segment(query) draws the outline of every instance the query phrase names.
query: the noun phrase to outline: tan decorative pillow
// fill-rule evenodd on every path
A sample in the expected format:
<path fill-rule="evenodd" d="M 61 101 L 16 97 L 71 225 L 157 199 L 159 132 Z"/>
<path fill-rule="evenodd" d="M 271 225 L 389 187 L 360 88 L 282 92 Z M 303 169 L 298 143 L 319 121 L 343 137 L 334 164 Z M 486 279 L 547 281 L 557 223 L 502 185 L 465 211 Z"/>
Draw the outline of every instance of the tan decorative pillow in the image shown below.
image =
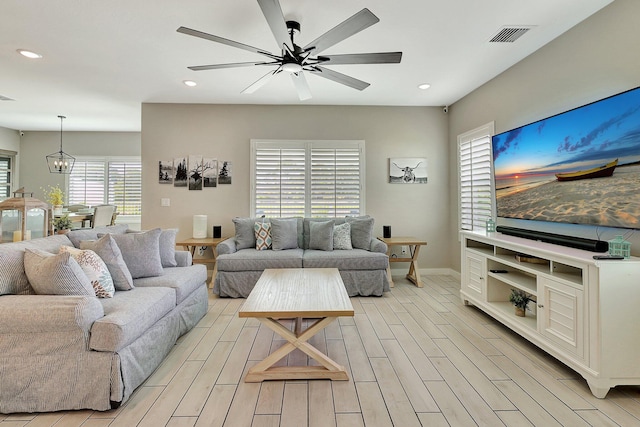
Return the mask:
<path fill-rule="evenodd" d="M 92 250 L 84 250 L 66 246 L 61 246 L 59 252 L 61 253 L 68 252 L 78 263 L 91 282 L 95 293 L 98 298 L 112 298 L 115 292 L 115 289 L 112 277 L 104 261 Z"/>
<path fill-rule="evenodd" d="M 95 297 L 95 293 L 93 289 L 90 281 L 79 265 L 68 252 L 58 254 L 54 254 L 37 249 L 25 248 L 24 261 L 25 271 L 30 284 L 36 293 L 42 295 L 69 295 L 88 296 Z"/>

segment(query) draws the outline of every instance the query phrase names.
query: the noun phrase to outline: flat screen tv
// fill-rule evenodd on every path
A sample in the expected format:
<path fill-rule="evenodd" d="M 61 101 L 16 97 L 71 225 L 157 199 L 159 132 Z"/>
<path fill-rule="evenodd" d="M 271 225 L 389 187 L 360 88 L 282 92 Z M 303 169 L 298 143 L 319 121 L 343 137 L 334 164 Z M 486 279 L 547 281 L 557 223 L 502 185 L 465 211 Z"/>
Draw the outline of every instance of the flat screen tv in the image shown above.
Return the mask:
<path fill-rule="evenodd" d="M 496 196 L 497 216 L 501 218 L 555 222 L 633 229 L 640 229 L 640 91 L 639 87 L 545 119 L 493 136 L 492 143 Z"/>

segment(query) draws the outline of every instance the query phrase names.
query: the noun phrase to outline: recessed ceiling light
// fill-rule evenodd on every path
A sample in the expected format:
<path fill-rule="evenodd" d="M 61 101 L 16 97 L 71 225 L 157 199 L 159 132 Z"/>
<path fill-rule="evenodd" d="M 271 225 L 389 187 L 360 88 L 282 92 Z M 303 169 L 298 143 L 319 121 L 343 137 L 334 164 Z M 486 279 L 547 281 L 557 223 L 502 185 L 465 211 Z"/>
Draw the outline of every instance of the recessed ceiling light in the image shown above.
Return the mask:
<path fill-rule="evenodd" d="M 26 57 L 32 59 L 37 59 L 42 58 L 42 55 L 39 54 L 34 52 L 22 49 L 18 49 L 17 52 Z"/>
<path fill-rule="evenodd" d="M 182 82 L 187 86 L 192 87 L 194 87 L 198 84 L 195 82 L 190 80 L 186 80 Z"/>
<path fill-rule="evenodd" d="M 424 83 L 419 85 L 418 84 L 418 88 L 422 90 L 426 90 L 426 89 L 430 88 L 430 84 L 426 83 Z"/>

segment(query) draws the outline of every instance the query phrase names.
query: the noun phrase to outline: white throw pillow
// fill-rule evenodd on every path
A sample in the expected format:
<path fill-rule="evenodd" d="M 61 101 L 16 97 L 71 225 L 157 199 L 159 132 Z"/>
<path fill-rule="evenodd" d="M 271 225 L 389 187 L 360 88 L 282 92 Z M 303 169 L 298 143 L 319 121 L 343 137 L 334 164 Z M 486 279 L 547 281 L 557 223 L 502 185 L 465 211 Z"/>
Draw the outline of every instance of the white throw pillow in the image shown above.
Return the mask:
<path fill-rule="evenodd" d="M 112 298 L 115 292 L 115 289 L 112 277 L 105 263 L 94 251 L 78 249 L 68 246 L 61 246 L 59 252 L 61 253 L 68 252 L 78 263 L 91 282 L 96 296 L 99 298 Z"/>

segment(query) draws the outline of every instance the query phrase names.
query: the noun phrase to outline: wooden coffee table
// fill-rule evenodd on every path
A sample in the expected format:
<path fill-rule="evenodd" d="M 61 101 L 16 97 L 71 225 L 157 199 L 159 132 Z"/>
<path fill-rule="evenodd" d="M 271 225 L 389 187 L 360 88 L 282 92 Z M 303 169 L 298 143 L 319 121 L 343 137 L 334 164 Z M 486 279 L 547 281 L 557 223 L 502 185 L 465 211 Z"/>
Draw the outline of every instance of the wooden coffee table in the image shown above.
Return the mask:
<path fill-rule="evenodd" d="M 265 270 L 239 312 L 239 317 L 254 317 L 289 342 L 279 348 L 249 370 L 245 378 L 245 382 L 259 382 L 267 380 L 319 379 L 348 380 L 348 374 L 345 368 L 311 345 L 308 340 L 340 316 L 354 316 L 354 311 L 342 280 L 337 269 L 269 269 Z M 272 365 L 297 348 L 318 362 L 322 366 L 296 366 L 274 367 Z M 291 331 L 279 322 L 279 318 L 295 318 L 295 329 Z M 318 319 L 305 330 L 301 330 L 303 318 Z"/>

